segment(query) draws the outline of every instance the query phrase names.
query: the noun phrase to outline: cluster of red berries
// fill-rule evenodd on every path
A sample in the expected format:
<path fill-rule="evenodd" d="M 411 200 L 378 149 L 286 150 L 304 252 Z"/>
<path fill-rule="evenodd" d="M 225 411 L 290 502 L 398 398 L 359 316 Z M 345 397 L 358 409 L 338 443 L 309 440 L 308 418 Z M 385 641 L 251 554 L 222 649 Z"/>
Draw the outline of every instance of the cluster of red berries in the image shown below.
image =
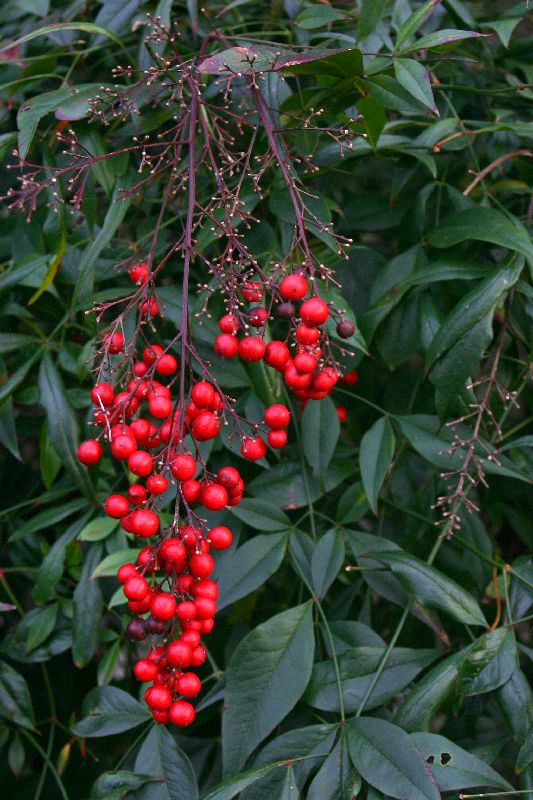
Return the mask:
<path fill-rule="evenodd" d="M 215 339 L 214 346 L 216 353 L 223 358 L 231 358 L 238 355 L 245 361 L 254 362 L 262 360 L 268 365 L 281 373 L 286 384 L 296 397 L 304 402 L 311 399 L 320 400 L 329 395 L 339 378 L 339 373 L 336 368 L 325 363 L 321 346 L 322 326 L 326 323 L 330 315 L 329 305 L 316 295 L 304 299 L 308 292 L 308 281 L 302 273 L 292 273 L 284 278 L 278 288 L 282 301 L 276 306 L 275 316 L 289 322 L 289 335 L 295 343 L 295 353 L 292 357 L 286 341 L 276 340 L 265 343 L 264 331 L 270 313 L 262 306 L 256 306 L 250 309 L 245 316 L 245 324 L 262 330 L 256 335 L 247 335 L 238 340 L 237 333 L 241 327 L 237 314 L 228 313 L 221 317 L 218 324 L 221 332 Z M 260 301 L 263 295 L 262 283 L 249 280 L 241 291 L 242 300 L 251 304 Z M 340 319 L 337 324 L 337 334 L 342 338 L 349 338 L 354 333 L 355 325 L 349 319 Z M 296 301 L 302 301 L 297 313 L 294 305 Z"/>
<path fill-rule="evenodd" d="M 89 393 L 94 404 L 94 423 L 102 429 L 98 438 L 83 441 L 76 450 L 79 461 L 88 466 L 96 464 L 102 456 L 101 439 L 109 444 L 110 453 L 115 459 L 125 462 L 130 473 L 141 480 L 132 483 L 124 494 L 110 494 L 103 504 L 108 517 L 119 520 L 124 531 L 144 539 L 158 537 L 139 552 L 136 564 L 126 563 L 117 571 L 129 608 L 136 616 L 126 628 L 136 642 L 151 636 L 163 636 L 166 645 L 152 643 L 149 654 L 137 662 L 133 671 L 138 679 L 153 683 L 144 694 L 156 722 L 188 726 L 194 719 L 194 707 L 185 699 L 197 695 L 202 685 L 196 674 L 186 669 L 201 666 L 207 654 L 199 641 L 213 629 L 218 587 L 210 577 L 215 565 L 209 551 L 227 549 L 232 543 L 232 531 L 221 524 L 207 529 L 206 524 L 191 508 L 195 503 L 212 512 L 239 504 L 245 485 L 238 470 L 225 465 L 214 475 L 209 473 L 196 444 L 219 436 L 225 401 L 209 382 L 202 380 L 193 384 L 184 409 L 173 401 L 170 386 L 165 385 L 156 378 L 169 378 L 171 385 L 178 368 L 177 360 L 157 344 L 147 344 L 140 359 L 132 364 L 132 376 L 125 390 L 117 392 L 109 382 L 98 382 Z M 172 480 L 176 480 L 179 497 L 189 522 L 160 531 L 158 500 Z M 284 405 L 275 404 L 266 409 L 264 419 L 268 443 L 277 449 L 286 443 L 290 413 Z M 241 454 L 251 462 L 262 458 L 266 451 L 265 440 L 257 433 L 242 438 Z M 103 339 L 109 355 L 118 355 L 125 349 L 123 335 L 115 332 Z M 191 436 L 192 446 L 186 451 L 184 438 Z"/>

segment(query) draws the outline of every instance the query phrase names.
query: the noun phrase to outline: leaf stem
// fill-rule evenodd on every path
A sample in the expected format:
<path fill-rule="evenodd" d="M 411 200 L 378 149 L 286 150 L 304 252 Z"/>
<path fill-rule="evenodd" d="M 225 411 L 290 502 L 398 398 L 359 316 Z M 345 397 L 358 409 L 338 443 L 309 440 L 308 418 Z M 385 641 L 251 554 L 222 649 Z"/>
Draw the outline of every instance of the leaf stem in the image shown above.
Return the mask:
<path fill-rule="evenodd" d="M 35 749 L 42 757 L 55 778 L 58 788 L 63 800 L 70 800 L 70 799 L 63 782 L 58 772 L 49 755 L 44 750 L 35 738 L 24 728 L 20 728 L 20 732 L 32 745 Z"/>

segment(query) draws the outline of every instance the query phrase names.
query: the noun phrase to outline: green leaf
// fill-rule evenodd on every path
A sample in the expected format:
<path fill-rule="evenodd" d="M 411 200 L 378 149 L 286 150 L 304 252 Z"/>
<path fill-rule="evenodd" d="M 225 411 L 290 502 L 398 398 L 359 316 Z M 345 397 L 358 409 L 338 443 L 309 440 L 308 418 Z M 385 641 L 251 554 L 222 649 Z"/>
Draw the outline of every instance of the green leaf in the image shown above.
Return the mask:
<path fill-rule="evenodd" d="M 135 769 L 149 775 L 155 776 L 161 783 L 151 786 L 143 794 L 143 800 L 174 800 L 179 797 L 185 800 L 197 800 L 199 793 L 196 777 L 193 767 L 188 757 L 165 726 L 157 725 L 150 731 L 138 753 L 135 764 Z"/>
<path fill-rule="evenodd" d="M 231 800 L 246 788 L 254 783 L 277 768 L 286 766 L 286 761 L 279 761 L 274 763 L 251 769 L 241 773 L 235 777 L 231 777 L 214 787 L 202 800 Z"/>
<path fill-rule="evenodd" d="M 418 101 L 431 110 L 434 114 L 439 115 L 432 92 L 430 75 L 426 68 L 418 62 L 412 59 L 402 58 L 394 59 L 394 67 L 395 75 L 400 85 L 414 97 Z"/>
<path fill-rule="evenodd" d="M 397 79 L 390 75 L 385 74 L 381 75 L 377 75 L 358 81 L 358 85 L 373 99 L 384 108 L 389 108 L 397 111 L 403 114 L 410 114 L 414 112 L 420 112 L 424 110 L 424 105 L 417 100 L 401 85 Z"/>
<path fill-rule="evenodd" d="M 366 704 L 368 710 L 384 705 L 413 681 L 419 673 L 435 660 L 438 654 L 436 650 L 424 649 L 394 648 L 379 679 Z M 356 712 L 374 678 L 376 670 L 385 652 L 385 647 L 362 646 L 348 649 L 337 658 L 340 673 L 345 710 L 349 713 Z M 310 682 L 304 697 L 305 702 L 323 711 L 339 712 L 340 706 L 335 666 L 332 659 L 314 665 Z"/>
<path fill-rule="evenodd" d="M 417 8 L 402 24 L 398 31 L 396 39 L 396 48 L 399 48 L 404 42 L 413 37 L 416 32 L 419 28 L 431 14 L 436 6 L 439 4 L 439 0 L 428 0 L 430 1 Z"/>
<path fill-rule="evenodd" d="M 455 687 L 460 665 L 465 653 L 465 649 L 448 657 L 428 671 L 420 681 L 412 687 L 410 692 L 400 705 L 395 717 L 395 722 L 406 731 L 418 731 L 429 730 L 434 719 L 445 704 L 452 696 Z"/>
<path fill-rule="evenodd" d="M 55 628 L 58 615 L 59 606 L 56 602 L 52 604 L 38 609 L 28 633 L 25 652 L 29 653 L 45 641 Z"/>
<path fill-rule="evenodd" d="M 79 266 L 79 277 L 71 297 L 71 309 L 76 310 L 83 307 L 92 300 L 92 295 L 94 291 L 94 271 L 95 265 L 103 249 L 109 245 L 117 229 L 122 222 L 131 203 L 131 196 L 122 200 L 122 195 L 127 186 L 127 181 L 123 178 L 116 183 L 103 224 L 95 238 L 83 252 Z"/>
<path fill-rule="evenodd" d="M 502 294 L 515 284 L 520 274 L 522 263 L 513 257 L 505 266 L 482 281 L 461 300 L 439 328 L 428 350 L 425 367 L 429 369 L 442 354 L 467 334 L 490 313 L 492 313 L 499 302 Z"/>
<path fill-rule="evenodd" d="M 102 577 L 116 576 L 117 569 L 125 563 L 134 562 L 140 550 L 136 549 L 121 549 L 110 554 L 103 559 L 94 570 L 91 575 L 91 579 Z"/>
<path fill-rule="evenodd" d="M 276 505 L 265 500 L 259 499 L 250 499 L 244 498 L 239 505 L 235 506 L 231 509 L 232 513 L 238 518 L 254 529 L 265 531 L 276 531 L 289 529 L 291 526 L 290 518 Z"/>
<path fill-rule="evenodd" d="M 479 241 L 491 243 L 517 252 L 529 258 L 533 257 L 533 245 L 528 234 L 523 226 L 516 217 L 512 217 L 500 210 L 487 207 L 478 206 L 470 208 L 466 208 L 448 217 L 441 226 L 429 232 L 427 238 L 430 245 L 437 248 L 447 248 L 466 241 Z"/>
<path fill-rule="evenodd" d="M 363 118 L 362 122 L 367 135 L 367 139 L 375 152 L 379 138 L 386 124 L 386 114 L 383 108 L 375 99 L 368 97 L 363 97 L 357 100 L 357 108 Z M 366 347 L 362 350 L 366 353 Z M 374 0 L 369 1 L 374 3 Z"/>
<path fill-rule="evenodd" d="M 18 461 L 22 461 L 22 457 L 20 452 L 15 424 L 15 418 L 12 398 L 8 398 L 0 407 L 0 442 Z"/>
<path fill-rule="evenodd" d="M 68 528 L 54 543 L 44 558 L 39 568 L 35 585 L 32 594 L 36 603 L 43 604 L 49 600 L 62 575 L 66 557 L 66 546 L 75 539 L 84 525 L 87 519 L 85 514 L 82 518 Z"/>
<path fill-rule="evenodd" d="M 363 778 L 372 786 L 390 797 L 402 800 L 440 800 L 440 794 L 434 781 L 428 776 L 424 759 L 406 732 L 386 720 L 361 717 L 347 721 L 347 731 L 350 754 L 354 765 Z"/>
<path fill-rule="evenodd" d="M 305 690 L 311 674 L 314 652 L 314 642 L 311 603 L 305 603 L 274 616 L 253 630 L 237 645 L 227 669 L 225 708 L 222 723 L 222 731 L 224 774 L 230 775 L 241 769 L 250 753 L 293 708 Z"/>
<path fill-rule="evenodd" d="M 10 769 L 15 776 L 18 777 L 22 771 L 26 758 L 25 748 L 19 736 L 15 735 L 11 742 L 8 751 L 7 758 Z"/>
<path fill-rule="evenodd" d="M 87 507 L 87 501 L 81 497 L 76 499 L 54 506 L 36 514 L 24 524 L 17 528 L 15 532 L 11 535 L 10 540 L 12 542 L 49 528 Z"/>
<path fill-rule="evenodd" d="M 462 586 L 433 567 L 404 551 L 395 550 L 390 552 L 381 551 L 374 555 L 370 553 L 366 554 L 366 559 L 374 559 L 380 563 L 388 566 L 413 597 L 424 606 L 441 610 L 447 613 L 460 622 L 471 625 L 487 625 L 486 620 L 476 600 Z"/>
<path fill-rule="evenodd" d="M 77 420 L 67 398 L 63 382 L 47 351 L 46 350 L 40 364 L 39 378 L 40 401 L 46 416 L 50 439 L 56 451 L 62 459 L 65 468 L 71 478 L 89 499 L 94 500 L 94 492 L 85 467 L 80 464 L 76 457 L 76 447 L 79 435 Z"/>
<path fill-rule="evenodd" d="M 516 764 L 516 768 L 519 772 L 526 768 L 529 764 L 533 763 L 533 722 L 529 729 L 528 733 L 524 742 L 518 753 Z"/>
<path fill-rule="evenodd" d="M 373 32 L 379 23 L 390 0 L 363 0 L 356 29 L 356 42 L 362 41 Z"/>
<path fill-rule="evenodd" d="M 66 22 L 62 23 L 53 23 L 39 28 L 12 41 L 0 48 L 0 53 L 10 50 L 40 36 L 54 34 L 54 33 L 69 30 L 78 30 L 101 35 L 110 38 L 122 47 L 121 41 L 112 32 L 101 26 L 93 23 L 83 22 Z"/>
<path fill-rule="evenodd" d="M 11 722 L 28 729 L 34 729 L 34 717 L 29 689 L 25 679 L 15 670 L 4 661 L 0 661 L 0 715 Z"/>
<path fill-rule="evenodd" d="M 311 400 L 307 405 L 302 415 L 301 431 L 303 452 L 315 475 L 321 475 L 325 474 L 335 450 L 340 431 L 340 425 L 335 405 L 331 398 L 327 397 L 319 402 Z"/>
<path fill-rule="evenodd" d="M 147 707 L 140 704 L 128 693 L 115 687 L 108 686 L 93 688 L 85 698 L 82 709 L 84 717 L 70 728 L 75 736 L 88 737 L 98 737 L 116 734 L 133 728 L 151 719 L 151 715 Z"/>
<path fill-rule="evenodd" d="M 308 6 L 296 17 L 296 24 L 300 27 L 306 30 L 313 30 L 324 26 L 330 23 L 344 19 L 344 15 L 333 8 L 323 5 L 313 4 Z"/>
<path fill-rule="evenodd" d="M 121 649 L 121 644 L 120 640 L 116 640 L 106 651 L 98 663 L 97 674 L 97 686 L 103 686 L 109 684 L 114 676 Z"/>
<path fill-rule="evenodd" d="M 373 425 L 364 435 L 361 441 L 359 456 L 359 463 L 363 483 L 370 507 L 376 514 L 379 493 L 393 458 L 395 446 L 395 438 L 393 429 L 389 419 L 384 416 L 377 420 Z"/>
<path fill-rule="evenodd" d="M 475 31 L 448 29 L 444 29 L 429 34 L 420 38 L 407 47 L 402 49 L 401 53 L 424 50 L 440 47 L 448 47 L 460 41 L 470 38 L 475 38 L 483 35 Z"/>
<path fill-rule="evenodd" d="M 521 21 L 520 17 L 511 17 L 511 18 L 482 23 L 482 27 L 491 29 L 496 33 L 504 47 L 508 48 L 514 30 Z"/>
<path fill-rule="evenodd" d="M 217 606 L 219 610 L 233 603 L 254 591 L 264 584 L 267 579 L 277 571 L 281 564 L 284 556 L 288 540 L 287 532 L 257 535 L 236 550 L 227 551 L 227 555 L 218 558 L 216 567 L 215 576 L 219 584 L 219 596 L 217 600 Z"/>
<path fill-rule="evenodd" d="M 361 788 L 361 779 L 351 768 L 348 752 L 346 737 L 342 735 L 318 771 L 309 787 L 306 800 L 336 800 L 356 797 Z"/>
<path fill-rule="evenodd" d="M 487 764 L 479 758 L 471 754 L 444 737 L 436 734 L 423 732 L 415 732 L 410 735 L 415 745 L 422 754 L 439 788 L 443 792 L 458 791 L 466 788 L 481 787 L 495 787 L 512 791 L 511 785 Z"/>
<path fill-rule="evenodd" d="M 100 775 L 93 786 L 90 800 L 121 800 L 128 794 L 151 782 L 158 780 L 158 778 L 148 775 L 124 771 L 116 771 L 112 772 L 105 772 Z"/>
<path fill-rule="evenodd" d="M 101 558 L 101 545 L 96 545 L 89 549 L 86 553 L 79 581 L 74 591 L 73 598 L 72 641 L 72 651 L 74 662 L 78 667 L 83 667 L 90 661 L 93 655 L 98 631 L 100 625 L 103 606 L 103 598 L 98 584 L 90 578 Z"/>
<path fill-rule="evenodd" d="M 484 634 L 469 650 L 464 657 L 459 669 L 456 697 L 456 708 L 458 708 L 464 697 L 471 696 L 495 690 L 509 680 L 518 665 L 517 659 L 516 642 L 512 631 L 502 627 Z"/>
<path fill-rule="evenodd" d="M 42 351 L 39 349 L 26 361 L 4 382 L 0 386 L 0 405 L 13 394 L 14 391 L 22 384 L 34 363 Z"/>
<path fill-rule="evenodd" d="M 79 538 L 83 541 L 100 541 L 110 536 L 117 527 L 118 523 L 117 520 L 104 517 L 98 517 L 98 518 L 91 520 L 82 530 Z"/>
<path fill-rule="evenodd" d="M 44 484 L 47 489 L 53 484 L 57 475 L 61 468 L 61 459 L 53 447 L 49 437 L 46 422 L 41 426 L 39 456 L 40 454 L 40 464 L 41 476 Z"/>
<path fill-rule="evenodd" d="M 16 351 L 29 344 L 34 344 L 40 342 L 36 337 L 23 334 L 13 333 L 0 333 L 0 354 L 4 355 L 11 352 Z"/>
<path fill-rule="evenodd" d="M 344 542 L 341 533 L 337 530 L 332 529 L 325 533 L 318 541 L 313 549 L 311 564 L 312 587 L 315 593 L 318 597 L 324 597 L 333 582 L 337 576 L 344 562 L 345 552 Z"/>

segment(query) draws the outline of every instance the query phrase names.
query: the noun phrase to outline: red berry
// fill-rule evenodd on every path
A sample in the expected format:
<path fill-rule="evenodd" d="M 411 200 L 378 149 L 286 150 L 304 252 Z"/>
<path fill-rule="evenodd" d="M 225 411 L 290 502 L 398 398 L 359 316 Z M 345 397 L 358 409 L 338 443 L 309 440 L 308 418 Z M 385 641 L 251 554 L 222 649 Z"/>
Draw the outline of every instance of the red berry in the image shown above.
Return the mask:
<path fill-rule="evenodd" d="M 140 262 L 135 264 L 130 267 L 128 272 L 130 281 L 135 284 L 139 285 L 143 285 L 146 281 L 148 277 L 149 272 L 148 267 L 145 262 Z"/>
<path fill-rule="evenodd" d="M 136 614 L 144 614 L 149 611 L 150 607 L 151 599 L 151 595 L 149 592 L 143 599 L 139 601 L 129 600 L 127 604 L 129 609 Z"/>
<path fill-rule="evenodd" d="M 293 364 L 297 371 L 301 373 L 311 373 L 315 370 L 317 361 L 315 357 L 308 353 L 303 352 L 296 354 L 293 360 Z"/>
<path fill-rule="evenodd" d="M 213 511 L 220 510 L 226 506 L 228 501 L 228 496 L 225 488 L 221 485 L 217 483 L 213 483 L 203 487 L 200 497 L 201 504 L 207 509 Z"/>
<path fill-rule="evenodd" d="M 243 440 L 240 451 L 244 458 L 253 461 L 261 459 L 266 454 L 266 446 L 264 441 L 260 437 L 256 436 L 254 437 L 247 437 Z"/>
<path fill-rule="evenodd" d="M 128 489 L 127 496 L 128 494 L 128 499 L 133 506 L 138 506 L 142 504 L 146 499 L 147 495 L 145 488 L 140 484 L 132 484 Z"/>
<path fill-rule="evenodd" d="M 283 370 L 283 369 L 289 360 L 290 354 L 286 345 L 282 341 L 272 340 L 266 347 L 264 359 L 267 364 L 277 370 Z"/>
<path fill-rule="evenodd" d="M 302 274 L 294 273 L 284 278 L 279 287 L 280 293 L 284 299 L 292 301 L 297 301 L 302 299 L 306 294 L 308 290 L 308 286 L 306 278 Z"/>
<path fill-rule="evenodd" d="M 92 439 L 81 442 L 77 449 L 76 454 L 79 461 L 86 466 L 91 466 L 95 464 L 100 460 L 102 453 L 102 447 L 98 441 Z"/>
<path fill-rule="evenodd" d="M 261 327 L 268 318 L 268 311 L 264 308 L 260 306 L 250 309 L 248 316 L 248 321 L 251 326 L 257 328 Z"/>
<path fill-rule="evenodd" d="M 340 378 L 340 382 L 345 385 L 352 386 L 357 383 L 359 377 L 357 372 L 354 368 Z"/>
<path fill-rule="evenodd" d="M 170 594 L 162 592 L 163 593 L 156 594 L 152 599 L 150 609 L 152 616 L 159 620 L 167 621 L 174 616 L 176 609 L 176 602 L 173 596 Z"/>
<path fill-rule="evenodd" d="M 254 336 L 246 336 L 239 342 L 238 349 L 240 357 L 246 361 L 251 362 L 255 362 L 262 359 L 266 350 L 266 346 L 264 342 L 261 338 Z"/>
<path fill-rule="evenodd" d="M 150 414 L 158 419 L 166 419 L 172 412 L 172 401 L 168 397 L 158 396 L 150 399 L 148 403 L 148 407 Z"/>
<path fill-rule="evenodd" d="M 183 622 L 194 619 L 197 612 L 195 603 L 188 601 L 183 601 L 178 604 L 176 611 L 176 614 L 180 621 Z M 183 641 L 187 641 L 186 639 L 182 639 Z"/>
<path fill-rule="evenodd" d="M 166 650 L 166 656 L 168 663 L 175 667 L 184 668 L 188 667 L 190 663 L 192 654 L 192 649 L 190 645 L 185 642 L 177 640 L 169 644 Z"/>
<path fill-rule="evenodd" d="M 206 597 L 216 601 L 218 594 L 218 587 L 215 581 L 207 578 L 208 579 L 201 579 L 193 582 L 190 588 L 190 592 L 193 597 Z"/>
<path fill-rule="evenodd" d="M 153 365 L 157 360 L 163 353 L 163 349 L 160 345 L 156 344 L 152 344 L 146 346 L 143 351 L 142 358 L 145 364 L 149 366 Z"/>
<path fill-rule="evenodd" d="M 309 327 L 313 327 L 324 323 L 327 319 L 329 315 L 329 309 L 327 304 L 320 297 L 312 297 L 303 302 L 300 308 L 300 316 L 304 324 Z"/>
<path fill-rule="evenodd" d="M 341 424 L 345 422 L 347 417 L 347 411 L 345 407 L 341 406 L 337 406 L 336 409 L 337 414 L 339 421 Z"/>
<path fill-rule="evenodd" d="M 143 418 L 139 418 L 132 421 L 130 427 L 132 433 L 136 441 L 144 440 L 148 437 L 150 430 L 150 424 L 147 420 Z"/>
<path fill-rule="evenodd" d="M 144 695 L 145 701 L 150 708 L 162 711 L 170 708 L 172 701 L 172 696 L 169 690 L 163 686 L 152 686 L 147 689 Z"/>
<path fill-rule="evenodd" d="M 119 519 L 125 516 L 129 511 L 129 506 L 127 498 L 121 495 L 115 494 L 111 494 L 105 501 L 104 506 L 104 510 L 107 515 L 115 519 Z"/>
<path fill-rule="evenodd" d="M 206 649 L 199 645 L 193 648 L 190 665 L 196 667 L 201 666 L 205 661 L 207 656 Z"/>
<path fill-rule="evenodd" d="M 186 697 L 193 697 L 199 694 L 201 690 L 201 681 L 195 673 L 191 672 L 185 672 L 178 679 L 176 683 L 176 689 L 179 694 Z"/>
<path fill-rule="evenodd" d="M 133 367 L 133 371 L 136 376 L 140 378 L 144 377 L 144 376 L 148 370 L 148 369 L 147 365 L 143 362 L 136 362 Z"/>
<path fill-rule="evenodd" d="M 136 566 L 132 563 L 125 563 L 118 569 L 117 574 L 117 578 L 120 583 L 124 584 L 128 578 L 138 575 Z"/>
<path fill-rule="evenodd" d="M 287 441 L 287 434 L 285 430 L 272 430 L 268 433 L 267 438 L 268 444 L 274 449 L 278 449 L 283 447 Z"/>
<path fill-rule="evenodd" d="M 212 618 L 207 618 L 209 619 L 205 619 L 201 622 L 200 633 L 205 635 L 206 634 L 210 633 L 213 629 L 214 625 L 214 619 Z"/>
<path fill-rule="evenodd" d="M 221 525 L 219 525 L 212 528 L 208 533 L 207 539 L 212 547 L 216 550 L 220 550 L 228 548 L 232 542 L 232 533 L 230 529 Z"/>
<path fill-rule="evenodd" d="M 155 663 L 146 659 L 139 659 L 134 666 L 134 674 L 137 679 L 143 682 L 153 681 L 158 673 L 158 668 Z"/>
<path fill-rule="evenodd" d="M 266 409 L 264 415 L 264 421 L 268 427 L 274 430 L 278 430 L 286 427 L 290 421 L 290 413 L 284 404 L 273 404 Z"/>
<path fill-rule="evenodd" d="M 124 343 L 124 338 L 122 334 L 118 332 L 114 332 L 113 334 L 105 334 L 103 338 L 103 342 L 107 349 L 110 354 L 116 354 L 120 353 L 123 347 Z"/>
<path fill-rule="evenodd" d="M 147 538 L 155 534 L 159 527 L 159 519 L 156 513 L 147 509 L 138 509 L 132 513 L 132 524 L 134 528 L 134 532 L 142 538 Z"/>
<path fill-rule="evenodd" d="M 128 434 L 121 434 L 117 436 L 113 436 L 110 446 L 111 453 L 116 459 L 123 460 L 128 460 L 131 455 L 137 450 L 137 444 L 135 438 Z"/>
<path fill-rule="evenodd" d="M 310 386 L 312 379 L 311 373 L 299 373 L 293 363 L 288 363 L 283 372 L 285 382 L 290 388 L 299 389 L 305 389 Z"/>
<path fill-rule="evenodd" d="M 113 402 L 114 396 L 114 391 L 111 385 L 106 382 L 101 382 L 103 383 L 96 384 L 91 391 L 90 396 L 93 403 L 100 405 L 99 400 L 105 406 L 109 405 Z"/>
<path fill-rule="evenodd" d="M 243 299 L 248 302 L 256 302 L 261 299 L 263 294 L 261 284 L 258 282 L 252 281 L 248 281 L 245 285 L 241 292 Z"/>
<path fill-rule="evenodd" d="M 199 408 L 208 408 L 215 399 L 215 391 L 211 385 L 205 381 L 200 381 L 192 387 L 191 395 L 193 403 Z"/>
<path fill-rule="evenodd" d="M 181 482 L 181 489 L 182 495 L 185 501 L 190 504 L 196 502 L 199 498 L 202 490 L 202 486 L 199 481 L 192 479 Z"/>
<path fill-rule="evenodd" d="M 151 456 L 144 451 L 138 450 L 129 457 L 127 463 L 129 471 L 138 476 L 145 477 L 151 473 L 153 469 L 153 460 Z"/>
<path fill-rule="evenodd" d="M 196 460 L 191 455 L 183 454 L 179 454 L 173 458 L 169 465 L 171 473 L 177 480 L 184 481 L 193 478 L 196 471 Z"/>
<path fill-rule="evenodd" d="M 233 467 L 229 466 L 225 466 L 220 469 L 217 474 L 217 482 L 224 486 L 228 490 L 237 486 L 240 480 L 240 475 L 237 469 Z"/>
<path fill-rule="evenodd" d="M 175 374 L 177 370 L 177 361 L 175 357 L 168 353 L 163 354 L 155 365 L 155 372 L 162 376 L 169 376 Z"/>
<path fill-rule="evenodd" d="M 329 392 L 338 381 L 338 375 L 332 367 L 326 367 L 313 376 L 313 390 Z"/>
<path fill-rule="evenodd" d="M 146 483 L 146 488 L 149 493 L 158 495 L 164 493 L 168 487 L 168 479 L 164 476 L 160 474 L 153 474 L 148 477 Z"/>
<path fill-rule="evenodd" d="M 213 599 L 205 597 L 199 597 L 195 599 L 196 611 L 196 615 L 198 619 L 203 621 L 213 617 L 216 612 L 216 603 Z"/>
<path fill-rule="evenodd" d="M 159 553 L 162 559 L 178 564 L 185 561 L 186 555 L 186 549 L 182 542 L 176 537 L 170 537 L 163 542 L 160 548 Z"/>
<path fill-rule="evenodd" d="M 221 333 L 214 339 L 214 348 L 217 355 L 223 358 L 231 358 L 235 356 L 239 350 L 239 343 L 235 335 Z"/>
<path fill-rule="evenodd" d="M 213 572 L 214 566 L 214 562 L 211 556 L 207 553 L 196 553 L 191 556 L 189 563 L 189 569 L 191 576 L 199 578 L 207 578 Z"/>
<path fill-rule="evenodd" d="M 199 441 L 206 441 L 216 437 L 220 430 L 220 424 L 218 418 L 210 411 L 202 411 L 194 421 L 192 427 L 192 436 Z"/>
<path fill-rule="evenodd" d="M 184 631 L 180 636 L 180 640 L 185 642 L 194 648 L 200 643 L 200 635 L 198 631 L 191 628 Z"/>
<path fill-rule="evenodd" d="M 141 316 L 149 317 L 153 317 L 157 315 L 159 310 L 157 304 L 155 300 L 151 298 L 138 304 L 138 310 Z"/>
<path fill-rule="evenodd" d="M 232 314 L 225 314 L 219 321 L 218 325 L 221 332 L 227 334 L 234 334 L 239 330 L 240 326 L 239 322 L 236 316 Z"/>
<path fill-rule="evenodd" d="M 320 331 L 315 327 L 307 327 L 306 325 L 302 324 L 297 327 L 295 334 L 295 339 L 299 344 L 310 347 L 315 345 L 318 341 L 320 337 Z"/>
<path fill-rule="evenodd" d="M 146 580 L 142 576 L 137 574 L 129 577 L 125 582 L 123 588 L 124 595 L 130 600 L 137 601 L 143 601 L 149 594 L 149 586 Z"/>
<path fill-rule="evenodd" d="M 148 545 L 141 549 L 137 557 L 137 564 L 142 567 L 146 568 L 151 567 L 150 571 L 155 571 L 155 550 L 153 546 Z"/>
<path fill-rule="evenodd" d="M 181 700 L 177 700 L 170 706 L 169 713 L 169 718 L 172 723 L 180 727 L 184 727 L 189 725 L 194 721 L 195 715 L 194 707 L 186 701 Z"/>

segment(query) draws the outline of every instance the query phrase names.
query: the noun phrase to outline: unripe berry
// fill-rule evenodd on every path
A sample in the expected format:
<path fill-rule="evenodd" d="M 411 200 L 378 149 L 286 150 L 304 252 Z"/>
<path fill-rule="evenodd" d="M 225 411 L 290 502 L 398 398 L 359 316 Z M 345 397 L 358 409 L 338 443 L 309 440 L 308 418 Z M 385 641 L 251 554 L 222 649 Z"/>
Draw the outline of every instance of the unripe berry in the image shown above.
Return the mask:
<path fill-rule="evenodd" d="M 306 294 L 308 290 L 308 286 L 306 278 L 302 274 L 294 273 L 284 278 L 279 287 L 280 293 L 284 299 L 295 301 L 301 300 Z"/>
<path fill-rule="evenodd" d="M 102 448 L 99 442 L 95 440 L 90 439 L 80 443 L 76 451 L 77 459 L 83 464 L 87 466 L 95 465 L 100 459 L 102 455 Z"/>

